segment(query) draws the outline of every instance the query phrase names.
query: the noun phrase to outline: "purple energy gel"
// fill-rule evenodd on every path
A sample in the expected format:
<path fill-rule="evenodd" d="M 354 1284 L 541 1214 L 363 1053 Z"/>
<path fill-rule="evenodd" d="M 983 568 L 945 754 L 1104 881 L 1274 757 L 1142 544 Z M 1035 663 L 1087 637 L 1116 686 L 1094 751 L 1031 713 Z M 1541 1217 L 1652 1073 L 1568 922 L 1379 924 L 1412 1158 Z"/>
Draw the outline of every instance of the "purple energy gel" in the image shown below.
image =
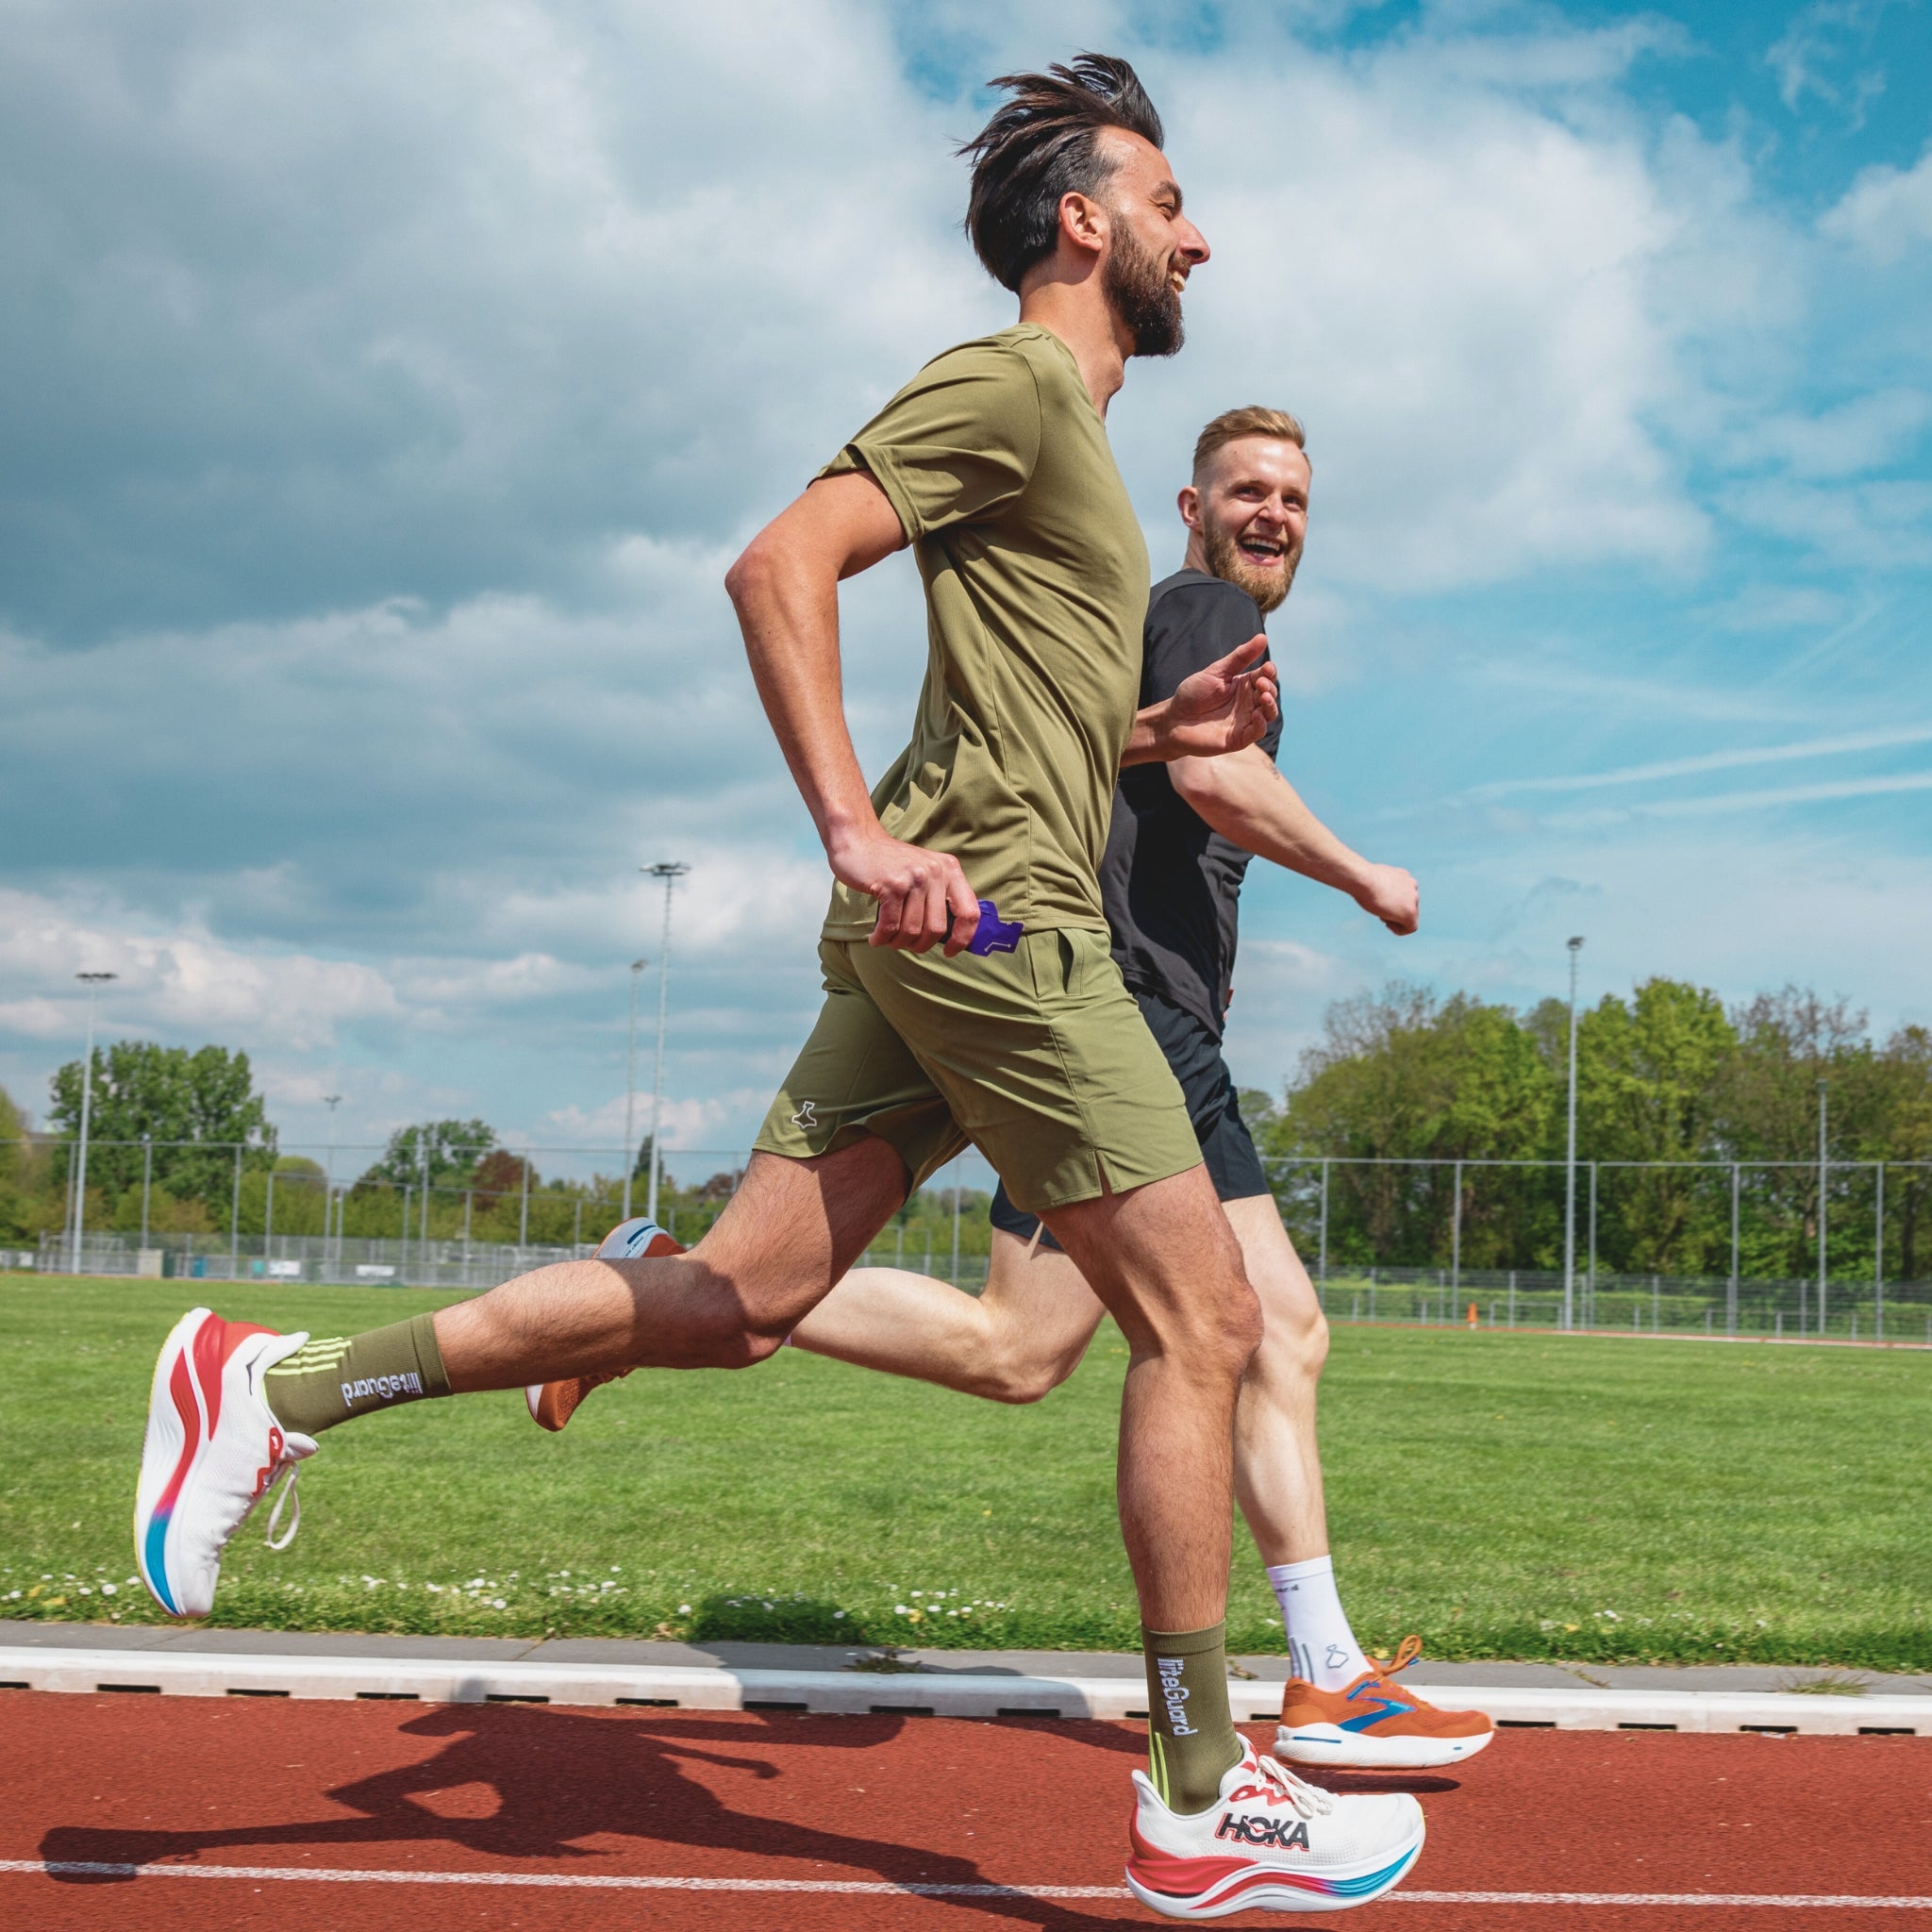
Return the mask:
<path fill-rule="evenodd" d="M 1002 921 L 993 901 L 978 900 L 980 917 L 976 930 L 967 948 L 969 953 L 982 957 L 997 952 L 1014 953 L 1024 929 L 1022 923 Z"/>

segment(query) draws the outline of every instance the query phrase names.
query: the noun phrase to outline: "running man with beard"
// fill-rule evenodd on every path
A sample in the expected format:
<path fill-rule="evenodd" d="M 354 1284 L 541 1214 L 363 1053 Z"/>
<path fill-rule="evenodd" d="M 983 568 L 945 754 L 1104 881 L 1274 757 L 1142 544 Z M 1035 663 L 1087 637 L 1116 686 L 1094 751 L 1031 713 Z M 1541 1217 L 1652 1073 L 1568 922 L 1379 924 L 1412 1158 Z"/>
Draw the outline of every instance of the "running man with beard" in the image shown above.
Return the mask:
<path fill-rule="evenodd" d="M 1341 1603 L 1329 1552 L 1316 1429 L 1316 1389 L 1327 1348 L 1327 1327 L 1315 1291 L 1287 1234 L 1246 1125 L 1221 1047 L 1237 941 L 1239 891 L 1254 854 L 1342 891 L 1400 936 L 1417 929 L 1418 888 L 1408 872 L 1361 859 L 1313 815 L 1274 764 L 1282 728 L 1278 719 L 1254 746 L 1217 759 L 1183 759 L 1123 773 L 1101 878 L 1115 962 L 1182 1088 L 1201 1150 L 1264 1312 L 1263 1339 L 1245 1376 L 1236 1418 L 1235 1489 L 1282 1611 L 1293 1674 L 1286 1688 L 1276 1751 L 1290 1761 L 1354 1768 L 1433 1768 L 1474 1756 L 1494 1735 L 1483 1713 L 1438 1710 L 1393 1680 L 1420 1645 L 1407 1641 L 1388 1666 L 1363 1653 Z M 993 1245 L 985 1291 L 975 1298 L 916 1272 L 863 1267 L 847 1275 L 790 1338 L 800 1348 L 1000 1401 L 1039 1401 L 1079 1365 L 1106 1309 L 1040 1218 L 1019 1208 L 1003 1182 L 992 1205 Z M 1145 623 L 1141 702 L 1157 703 L 1249 637 L 1287 598 L 1303 553 L 1311 475 L 1301 425 L 1286 411 L 1249 407 L 1223 413 L 1203 428 L 1177 508 L 1189 533 L 1183 567 L 1154 588 Z M 575 1385 L 529 1391 L 533 1417 L 560 1428 L 588 1389 Z M 613 1230 L 612 1244 L 675 1242 L 641 1217 Z"/>
<path fill-rule="evenodd" d="M 1016 1204 L 1041 1216 L 1129 1339 L 1117 1486 L 1146 1638 L 1151 1777 L 1138 1772 L 1128 1884 L 1151 1907 L 1178 1918 L 1362 1904 L 1395 1885 L 1419 1855 L 1424 1825 L 1410 1793 L 1329 1796 L 1251 1749 L 1230 1721 L 1224 1645 L 1235 1402 L 1262 1319 L 1174 1078 L 1111 963 L 1098 876 L 1122 766 L 1236 752 L 1257 741 L 1279 709 L 1258 637 L 1147 708 L 1138 707 L 1147 552 L 1106 436 L 1105 410 L 1133 357 L 1179 349 L 1181 291 L 1209 250 L 1184 212 L 1155 110 L 1126 62 L 1088 55 L 1067 67 L 996 81 L 1008 96 L 974 142 L 967 229 L 983 262 L 1020 300 L 1016 325 L 941 355 L 901 390 L 746 551 L 726 577 L 760 699 L 823 841 L 836 884 L 820 947 L 826 1004 L 763 1126 L 740 1191 L 691 1255 L 583 1260 L 534 1271 L 473 1300 L 342 1341 L 309 1341 L 191 1311 L 168 1338 L 156 1370 L 136 1508 L 136 1550 L 150 1591 L 175 1615 L 208 1614 L 225 1541 L 285 1469 L 292 1475 L 325 1428 L 405 1402 L 650 1367 L 742 1367 L 769 1356 L 862 1255 L 908 1193 L 972 1142 L 1012 1182 Z M 837 586 L 909 543 L 926 591 L 929 663 L 908 749 L 868 795 L 841 708 Z M 1019 928 L 1011 951 L 972 955 L 985 897 Z M 1046 1791 L 1028 1800 L 1052 1830 L 1064 1823 Z"/>

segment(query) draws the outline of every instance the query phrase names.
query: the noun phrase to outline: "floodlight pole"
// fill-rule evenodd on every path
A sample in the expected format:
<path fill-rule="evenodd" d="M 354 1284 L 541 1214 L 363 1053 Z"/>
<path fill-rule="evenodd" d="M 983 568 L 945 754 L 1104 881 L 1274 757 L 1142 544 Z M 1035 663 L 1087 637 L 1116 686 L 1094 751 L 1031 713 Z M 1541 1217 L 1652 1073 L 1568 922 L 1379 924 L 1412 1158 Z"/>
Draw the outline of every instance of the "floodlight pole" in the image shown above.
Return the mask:
<path fill-rule="evenodd" d="M 91 1111 L 91 1093 L 95 1025 L 95 1008 L 98 987 L 119 976 L 111 972 L 80 972 L 75 977 L 88 988 L 88 1021 L 83 1073 L 83 1101 L 78 1138 L 77 1166 L 73 1220 L 70 1273 L 79 1274 L 85 1215 L 85 1197 Z"/>
<path fill-rule="evenodd" d="M 660 1140 L 662 1067 L 666 1024 L 673 890 L 676 880 L 691 871 L 688 863 L 664 861 L 639 870 L 664 882 L 664 905 L 659 963 L 659 993 L 652 1107 L 652 1151 L 646 1209 L 647 1218 L 656 1221 L 661 1167 Z"/>
<path fill-rule="evenodd" d="M 634 1113 L 636 1086 L 635 1058 L 640 974 L 649 963 L 646 958 L 641 957 L 629 963 L 630 990 L 628 1036 L 626 1068 L 626 1098 L 623 1195 L 621 1220 L 627 1221 L 631 1214 L 631 1191 L 636 1155 Z"/>
<path fill-rule="evenodd" d="M 1564 1234 L 1564 1284 L 1562 1326 L 1567 1331 L 1574 1327 L 1577 1110 L 1577 991 L 1579 955 L 1585 941 L 1579 935 L 1567 941 L 1570 962 L 1566 1178 L 1566 1206 Z"/>
<path fill-rule="evenodd" d="M 329 1255 L 330 1214 L 333 1196 L 333 1161 L 336 1149 L 336 1110 L 341 1100 L 340 1093 L 324 1097 L 324 1104 L 328 1110 L 328 1141 L 325 1192 L 325 1218 L 323 1257 L 325 1264 Z M 339 1251 L 336 1259 L 340 1263 Z"/>
<path fill-rule="evenodd" d="M 1825 1334 L 1827 1282 L 1827 1211 L 1826 1207 L 1828 1081 L 1821 1077 L 1817 1083 L 1819 1103 L 1818 1167 L 1819 1173 L 1818 1234 L 1818 1334 Z"/>

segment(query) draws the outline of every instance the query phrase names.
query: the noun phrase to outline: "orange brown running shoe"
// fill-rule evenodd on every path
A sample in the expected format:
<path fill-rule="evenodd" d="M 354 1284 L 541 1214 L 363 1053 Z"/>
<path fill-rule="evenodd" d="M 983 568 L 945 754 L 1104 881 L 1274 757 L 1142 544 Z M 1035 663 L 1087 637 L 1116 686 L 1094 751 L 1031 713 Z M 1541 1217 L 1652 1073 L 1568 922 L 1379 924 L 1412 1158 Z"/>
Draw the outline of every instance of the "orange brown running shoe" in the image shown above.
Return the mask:
<path fill-rule="evenodd" d="M 525 1391 L 528 1409 L 537 1425 L 555 1433 L 564 1428 L 578 1407 L 594 1389 L 630 1374 L 626 1369 L 527 1386 Z M 677 1255 L 688 1250 L 654 1222 L 644 1217 L 632 1217 L 610 1231 L 595 1250 L 598 1258 L 638 1258 Z"/>
<path fill-rule="evenodd" d="M 1481 1712 L 1440 1710 L 1391 1680 L 1422 1654 L 1420 1637 L 1406 1637 L 1392 1660 L 1385 1665 L 1370 1657 L 1371 1668 L 1341 1690 L 1324 1691 L 1303 1679 L 1291 1679 L 1286 1686 L 1275 1751 L 1281 1758 L 1296 1763 L 1351 1768 L 1429 1768 L 1461 1761 L 1483 1750 L 1495 1735 L 1492 1722 Z"/>

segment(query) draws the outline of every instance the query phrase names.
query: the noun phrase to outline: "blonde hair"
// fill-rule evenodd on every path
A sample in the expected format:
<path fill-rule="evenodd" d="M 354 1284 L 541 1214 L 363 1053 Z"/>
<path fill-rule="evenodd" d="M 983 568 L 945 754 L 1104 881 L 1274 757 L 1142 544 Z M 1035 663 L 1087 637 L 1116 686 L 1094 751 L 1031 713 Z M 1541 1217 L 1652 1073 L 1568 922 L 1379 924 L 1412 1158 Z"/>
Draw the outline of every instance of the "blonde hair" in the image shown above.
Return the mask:
<path fill-rule="evenodd" d="M 1229 442 L 1254 436 L 1291 442 L 1306 453 L 1306 438 L 1303 424 L 1291 413 L 1262 406 L 1244 406 L 1222 413 L 1206 425 L 1198 436 L 1194 451 L 1192 474 L 1197 479 L 1209 459 Z"/>

